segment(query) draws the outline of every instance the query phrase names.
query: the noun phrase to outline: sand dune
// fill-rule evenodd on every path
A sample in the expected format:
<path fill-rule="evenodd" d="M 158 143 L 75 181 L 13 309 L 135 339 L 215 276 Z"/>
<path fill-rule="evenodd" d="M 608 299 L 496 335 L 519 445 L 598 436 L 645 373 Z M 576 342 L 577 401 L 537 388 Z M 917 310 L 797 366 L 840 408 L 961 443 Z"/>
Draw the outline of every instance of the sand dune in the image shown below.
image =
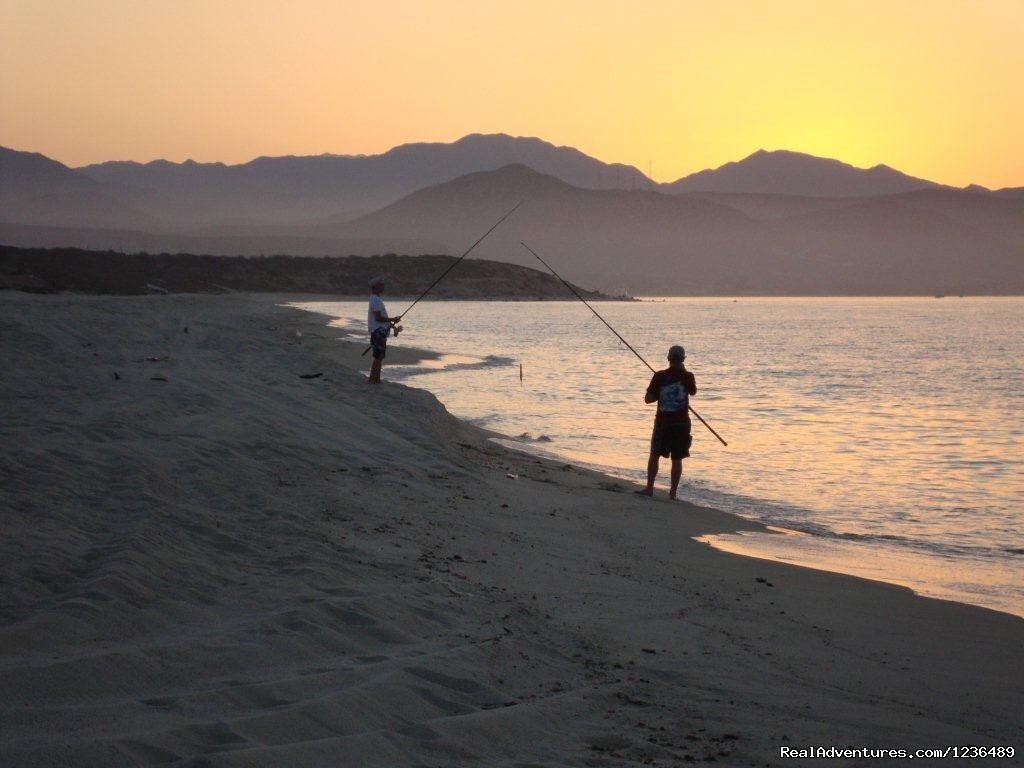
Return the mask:
<path fill-rule="evenodd" d="M 279 306 L 280 298 L 249 296 L 73 297 L 0 294 L 3 420 L 0 615 L 0 766 L 631 765 L 714 761 L 726 765 L 778 765 L 780 744 L 922 748 L 966 743 L 1024 745 L 1020 718 L 1024 622 L 1013 616 L 914 596 L 901 588 L 719 553 L 689 537 L 749 525 L 715 510 L 636 498 L 621 482 L 507 451 L 449 415 L 430 394 L 393 384 L 371 389 L 359 374 L 361 345 L 338 342 L 322 318 Z"/>

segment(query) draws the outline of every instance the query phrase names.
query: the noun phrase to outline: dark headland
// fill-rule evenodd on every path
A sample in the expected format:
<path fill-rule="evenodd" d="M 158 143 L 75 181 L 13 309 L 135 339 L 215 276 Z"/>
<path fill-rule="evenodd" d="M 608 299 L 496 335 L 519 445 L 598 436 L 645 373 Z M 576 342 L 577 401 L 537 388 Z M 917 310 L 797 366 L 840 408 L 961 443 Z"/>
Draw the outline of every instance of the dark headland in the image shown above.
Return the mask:
<path fill-rule="evenodd" d="M 65 292 L 91 294 L 136 295 L 151 293 L 207 293 L 252 292 L 317 294 L 340 296 L 366 296 L 368 278 L 383 274 L 388 278 L 390 295 L 419 295 L 456 260 L 448 255 L 384 255 L 365 257 L 240 256 L 232 257 L 181 253 L 137 254 L 68 248 L 36 249 L 0 245 L 0 288 L 37 293 Z M 555 277 L 532 268 L 500 262 L 467 258 L 429 292 L 432 299 L 575 300 L 570 291 Z M 597 300 L 629 297 L 614 297 L 575 286 L 582 296 Z"/>

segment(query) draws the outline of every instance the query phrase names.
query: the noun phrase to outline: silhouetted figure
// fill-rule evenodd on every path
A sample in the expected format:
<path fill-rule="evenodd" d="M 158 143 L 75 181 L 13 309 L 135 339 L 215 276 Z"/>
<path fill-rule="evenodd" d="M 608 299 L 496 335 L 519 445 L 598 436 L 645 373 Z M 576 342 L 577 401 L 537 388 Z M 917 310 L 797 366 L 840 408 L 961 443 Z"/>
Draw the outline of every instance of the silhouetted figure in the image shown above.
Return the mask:
<path fill-rule="evenodd" d="M 688 397 L 696 394 L 695 376 L 684 367 L 685 353 L 683 346 L 675 345 L 670 348 L 668 354 L 669 367 L 654 374 L 645 394 L 645 403 L 658 403 L 651 443 L 646 487 L 637 493 L 646 496 L 652 496 L 659 467 L 659 457 L 671 457 L 671 476 L 670 499 L 676 499 L 682 468 L 682 459 L 689 456 L 689 449 L 692 442 Z"/>

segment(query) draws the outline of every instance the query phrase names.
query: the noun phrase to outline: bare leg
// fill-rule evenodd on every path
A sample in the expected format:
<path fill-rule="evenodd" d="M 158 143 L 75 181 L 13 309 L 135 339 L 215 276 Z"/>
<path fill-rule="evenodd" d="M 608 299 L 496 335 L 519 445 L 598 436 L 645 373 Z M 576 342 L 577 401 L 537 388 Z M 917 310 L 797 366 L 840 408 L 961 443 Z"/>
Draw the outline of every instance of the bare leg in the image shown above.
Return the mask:
<path fill-rule="evenodd" d="M 669 497 L 672 499 L 677 499 L 677 491 L 681 476 L 682 468 L 682 460 L 673 458 L 671 465 L 671 484 Z"/>
<path fill-rule="evenodd" d="M 638 494 L 646 496 L 653 496 L 654 484 L 657 476 L 659 465 L 659 455 L 656 453 L 651 453 L 649 459 L 647 471 L 647 484 L 643 491 L 637 491 Z"/>
<path fill-rule="evenodd" d="M 374 358 L 371 368 L 369 379 L 369 383 L 381 383 L 381 378 L 382 358 Z"/>

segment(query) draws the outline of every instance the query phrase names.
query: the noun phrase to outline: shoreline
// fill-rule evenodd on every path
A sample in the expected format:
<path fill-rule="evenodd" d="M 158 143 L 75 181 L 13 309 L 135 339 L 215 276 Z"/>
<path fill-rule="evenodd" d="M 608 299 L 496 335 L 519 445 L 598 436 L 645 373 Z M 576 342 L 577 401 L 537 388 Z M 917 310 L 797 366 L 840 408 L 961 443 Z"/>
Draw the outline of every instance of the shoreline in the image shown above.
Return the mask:
<path fill-rule="evenodd" d="M 947 569 L 941 564 L 945 557 L 939 552 L 895 549 L 887 555 L 870 545 L 851 542 L 848 536 L 828 536 L 758 518 L 755 514 L 717 505 L 706 490 L 703 498 L 689 499 L 693 504 L 729 514 L 746 523 L 762 527 L 757 530 L 743 529 L 698 538 L 720 551 L 842 575 L 848 575 L 909 589 L 919 596 L 965 604 L 1024 618 L 1024 606 L 1000 592 L 1000 599 L 992 599 L 987 592 L 978 592 L 941 583 Z M 489 430 L 498 444 L 531 457 L 558 463 L 568 461 L 613 480 L 635 485 L 639 481 L 621 468 L 583 462 L 569 454 L 563 454 L 545 444 L 537 444 L 518 436 Z M 434 391 L 415 382 L 416 373 L 429 373 L 449 355 L 443 351 L 409 347 L 400 344 L 389 348 L 389 357 L 395 353 L 402 355 L 399 365 L 403 368 L 423 369 L 401 373 L 398 383 L 427 391 Z M 341 324 L 335 316 L 312 307 L 307 302 L 295 302 L 294 307 L 332 319 L 330 326 L 354 330 Z M 888 571 L 871 563 L 872 556 L 888 558 L 892 562 L 903 562 L 902 570 Z M 999 581 L 1006 574 L 993 571 L 991 583 L 1004 589 L 1010 586 Z M 958 568 L 987 567 L 985 563 L 966 562 L 958 564 Z M 709 494 L 724 497 L 718 503 L 730 504 L 729 493 L 719 491 Z M 778 509 L 788 506 L 783 501 L 762 502 Z M 758 501 L 747 498 L 742 503 L 748 507 Z M 663 472 L 658 488 L 662 492 L 665 479 Z M 430 362 L 419 367 L 420 360 Z M 477 428 L 487 429 L 470 421 Z"/>
<path fill-rule="evenodd" d="M 362 343 L 338 341 L 320 317 L 285 305 L 285 295 L 101 297 L 0 294 L 0 344 L 13 365 L 1 383 L 11 447 L 0 459 L 6 476 L 0 679 L 7 696 L 0 713 L 0 763 L 114 766 L 166 763 L 222 765 L 566 764 L 625 765 L 713 761 L 731 765 L 782 765 L 780 745 L 933 747 L 944 744 L 1024 744 L 1019 717 L 1024 621 L 1009 614 L 923 597 L 893 585 L 720 552 L 691 538 L 696 535 L 759 527 L 721 511 L 640 497 L 614 478 L 496 446 L 485 431 L 459 421 L 425 390 L 392 383 L 370 388 L 360 375 Z"/>

